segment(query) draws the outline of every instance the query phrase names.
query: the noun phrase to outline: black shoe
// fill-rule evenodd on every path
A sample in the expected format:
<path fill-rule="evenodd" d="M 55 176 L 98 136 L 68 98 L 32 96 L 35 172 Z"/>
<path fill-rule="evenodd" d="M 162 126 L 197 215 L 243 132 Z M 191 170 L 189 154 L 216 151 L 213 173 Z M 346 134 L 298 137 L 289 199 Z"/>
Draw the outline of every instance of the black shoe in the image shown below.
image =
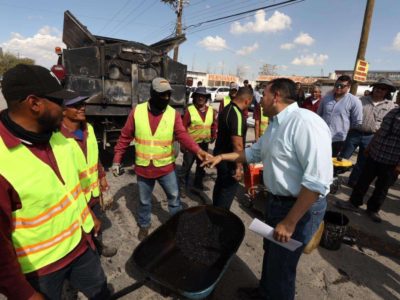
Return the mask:
<path fill-rule="evenodd" d="M 334 205 L 339 208 L 342 209 L 358 212 L 360 211 L 359 207 L 354 205 L 352 202 L 348 201 L 347 202 L 336 200 L 338 201 L 335 201 Z"/>
<path fill-rule="evenodd" d="M 117 248 L 112 247 L 105 245 L 102 241 L 95 239 L 94 240 L 95 244 L 97 249 L 100 256 L 107 257 L 111 257 L 115 256 L 117 252 Z"/>
<path fill-rule="evenodd" d="M 369 210 L 366 210 L 367 215 L 368 215 L 373 222 L 380 223 L 382 222 L 382 220 L 378 212 L 374 212 Z"/>
<path fill-rule="evenodd" d="M 141 241 L 147 237 L 149 232 L 149 229 L 147 228 L 143 228 L 141 227 L 138 234 L 138 240 Z"/>
<path fill-rule="evenodd" d="M 238 295 L 240 300 L 263 300 L 267 298 L 265 297 L 263 297 L 258 287 L 254 288 L 248 287 L 238 288 L 237 293 Z"/>
<path fill-rule="evenodd" d="M 187 194 L 186 196 L 186 192 L 185 189 L 181 189 L 180 188 L 179 193 L 180 198 L 186 198 Z"/>

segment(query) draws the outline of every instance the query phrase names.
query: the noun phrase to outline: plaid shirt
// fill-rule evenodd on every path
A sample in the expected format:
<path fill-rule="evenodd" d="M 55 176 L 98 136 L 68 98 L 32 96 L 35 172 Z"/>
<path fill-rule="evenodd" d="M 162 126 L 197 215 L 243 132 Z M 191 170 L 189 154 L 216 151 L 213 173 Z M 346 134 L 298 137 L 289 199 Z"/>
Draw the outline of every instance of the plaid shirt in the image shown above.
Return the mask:
<path fill-rule="evenodd" d="M 375 135 L 369 146 L 369 154 L 371 158 L 380 163 L 391 165 L 396 165 L 400 164 L 400 107 L 392 109 L 384 118 L 379 131 Z"/>

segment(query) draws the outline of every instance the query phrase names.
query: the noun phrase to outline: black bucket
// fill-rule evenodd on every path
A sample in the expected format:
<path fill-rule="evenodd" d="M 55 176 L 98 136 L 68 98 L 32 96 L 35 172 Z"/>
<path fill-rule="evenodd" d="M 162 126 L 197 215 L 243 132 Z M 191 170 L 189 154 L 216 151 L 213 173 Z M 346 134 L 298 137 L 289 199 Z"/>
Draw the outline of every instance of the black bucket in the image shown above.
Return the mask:
<path fill-rule="evenodd" d="M 349 221 L 348 217 L 342 213 L 339 212 L 327 211 L 325 215 L 324 220 L 325 225 L 323 234 L 321 240 L 320 245 L 325 248 L 331 250 L 338 250 L 340 247 L 348 225 Z"/>

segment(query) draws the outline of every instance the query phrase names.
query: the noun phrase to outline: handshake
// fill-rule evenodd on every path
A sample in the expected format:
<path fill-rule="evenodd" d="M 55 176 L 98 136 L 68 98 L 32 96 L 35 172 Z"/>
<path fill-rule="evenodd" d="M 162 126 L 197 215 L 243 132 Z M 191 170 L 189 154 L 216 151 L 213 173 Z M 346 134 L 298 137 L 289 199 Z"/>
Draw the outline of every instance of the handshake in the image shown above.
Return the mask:
<path fill-rule="evenodd" d="M 202 161 L 201 167 L 211 167 L 211 168 L 218 164 L 218 163 L 222 161 L 222 156 L 220 155 L 214 156 L 203 150 L 201 150 L 197 153 L 197 157 Z"/>
<path fill-rule="evenodd" d="M 124 173 L 123 169 L 121 168 L 121 164 L 119 163 L 113 163 L 111 169 L 112 174 L 116 177 L 118 177 Z"/>

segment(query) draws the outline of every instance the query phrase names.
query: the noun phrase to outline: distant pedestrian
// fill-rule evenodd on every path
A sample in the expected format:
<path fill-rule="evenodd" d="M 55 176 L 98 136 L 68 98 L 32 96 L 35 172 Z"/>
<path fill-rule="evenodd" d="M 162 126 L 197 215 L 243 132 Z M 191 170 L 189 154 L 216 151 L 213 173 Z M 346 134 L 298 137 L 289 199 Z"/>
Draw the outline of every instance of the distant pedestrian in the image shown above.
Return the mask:
<path fill-rule="evenodd" d="M 325 121 L 330 129 L 332 137 L 332 154 L 335 158 L 339 153 L 344 145 L 349 129 L 354 129 L 359 127 L 362 123 L 362 108 L 361 101 L 356 97 L 349 93 L 350 88 L 352 81 L 350 77 L 346 75 L 341 75 L 334 84 L 334 89 L 323 97 L 321 101 L 317 112 Z"/>
<path fill-rule="evenodd" d="M 219 108 L 218 113 L 222 112 L 222 111 L 231 101 L 235 99 L 237 93 L 239 88 L 238 84 L 231 82 L 229 87 L 229 91 L 228 95 L 224 97 L 220 104 Z"/>
<path fill-rule="evenodd" d="M 315 85 L 312 88 L 312 92 L 310 96 L 306 98 L 301 107 L 312 111 L 316 113 L 317 113 L 320 104 L 321 96 L 321 90 L 319 86 Z"/>
<path fill-rule="evenodd" d="M 384 118 L 380 128 L 368 146 L 365 153 L 366 159 L 358 180 L 354 187 L 348 202 L 336 202 L 337 206 L 345 209 L 356 210 L 363 204 L 363 200 L 372 182 L 376 179 L 374 191 L 367 202 L 367 215 L 375 222 L 382 222 L 379 212 L 386 198 L 389 188 L 395 183 L 400 172 L 400 108 L 398 107 L 389 112 Z"/>
<path fill-rule="evenodd" d="M 391 100 L 387 100 L 391 97 L 391 93 L 395 91 L 395 87 L 391 81 L 382 77 L 376 83 L 372 84 L 373 89 L 372 94 L 361 98 L 361 100 L 363 111 L 363 120 L 361 126 L 357 128 L 351 129 L 348 133 L 343 149 L 340 153 L 340 157 L 347 159 L 349 159 L 356 149 L 359 148 L 357 159 L 357 162 L 354 166 L 348 181 L 349 186 L 354 186 L 357 181 L 364 164 L 365 160 L 364 152 L 374 135 L 379 129 L 385 115 L 395 107 L 395 103 Z"/>
<path fill-rule="evenodd" d="M 305 100 L 305 93 L 303 88 L 301 82 L 296 82 L 296 102 L 300 108 Z"/>

